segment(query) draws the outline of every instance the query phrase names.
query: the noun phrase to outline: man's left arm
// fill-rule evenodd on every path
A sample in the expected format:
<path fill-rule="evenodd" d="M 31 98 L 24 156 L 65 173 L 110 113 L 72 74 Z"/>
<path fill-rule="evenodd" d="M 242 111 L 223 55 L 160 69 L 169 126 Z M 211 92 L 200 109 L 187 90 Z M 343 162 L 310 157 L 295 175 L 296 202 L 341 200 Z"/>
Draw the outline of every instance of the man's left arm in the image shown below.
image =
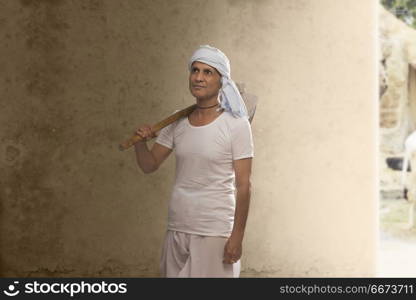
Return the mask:
<path fill-rule="evenodd" d="M 236 195 L 236 206 L 234 219 L 234 223 L 231 235 L 226 243 L 224 251 L 224 263 L 232 264 L 236 262 L 241 258 L 242 252 L 242 245 L 249 209 L 251 189 L 250 176 L 251 176 L 252 158 L 243 158 L 245 159 L 234 160 L 233 165 L 235 173 Z"/>

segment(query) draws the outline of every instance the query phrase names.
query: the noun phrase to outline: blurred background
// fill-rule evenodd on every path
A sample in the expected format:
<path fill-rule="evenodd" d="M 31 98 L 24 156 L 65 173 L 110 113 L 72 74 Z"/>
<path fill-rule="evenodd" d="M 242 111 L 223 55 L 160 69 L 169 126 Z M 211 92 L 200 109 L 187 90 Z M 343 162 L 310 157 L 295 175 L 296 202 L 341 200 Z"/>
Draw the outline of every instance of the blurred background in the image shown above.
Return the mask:
<path fill-rule="evenodd" d="M 379 27 L 380 59 L 379 75 L 380 79 L 380 184 L 381 190 L 380 199 L 381 242 L 380 247 L 380 273 L 385 276 L 410 277 L 416 276 L 416 259 L 413 254 L 416 249 L 415 213 L 416 185 L 416 162 L 413 155 L 416 145 L 414 141 L 416 126 L 416 1 L 412 0 L 381 0 Z"/>

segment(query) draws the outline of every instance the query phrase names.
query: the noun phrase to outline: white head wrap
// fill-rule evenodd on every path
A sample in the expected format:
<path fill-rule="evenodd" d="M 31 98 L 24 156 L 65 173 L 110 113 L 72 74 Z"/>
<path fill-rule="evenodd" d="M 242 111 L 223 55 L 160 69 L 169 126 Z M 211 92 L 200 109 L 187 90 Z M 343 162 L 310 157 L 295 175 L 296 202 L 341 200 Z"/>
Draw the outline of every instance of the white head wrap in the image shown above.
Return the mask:
<path fill-rule="evenodd" d="M 207 45 L 203 45 L 196 50 L 192 56 L 188 65 L 190 71 L 194 61 L 196 61 L 204 63 L 213 67 L 222 75 L 221 80 L 222 86 L 220 91 L 221 103 L 221 107 L 230 112 L 235 117 L 247 117 L 247 110 L 245 104 L 235 83 L 231 78 L 230 73 L 230 62 L 226 55 L 218 49 Z"/>

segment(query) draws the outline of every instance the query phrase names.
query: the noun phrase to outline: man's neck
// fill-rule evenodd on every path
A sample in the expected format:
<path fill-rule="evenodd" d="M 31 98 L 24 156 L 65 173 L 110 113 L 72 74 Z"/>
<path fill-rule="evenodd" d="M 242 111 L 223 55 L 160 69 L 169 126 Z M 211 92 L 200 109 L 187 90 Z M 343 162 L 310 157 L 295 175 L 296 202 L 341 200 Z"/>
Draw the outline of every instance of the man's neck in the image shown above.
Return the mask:
<path fill-rule="evenodd" d="M 221 106 L 217 97 L 216 98 L 206 99 L 196 99 L 197 108 L 196 108 L 194 112 L 197 117 L 198 115 L 198 118 L 202 118 L 216 116 L 218 115 L 218 108 Z"/>

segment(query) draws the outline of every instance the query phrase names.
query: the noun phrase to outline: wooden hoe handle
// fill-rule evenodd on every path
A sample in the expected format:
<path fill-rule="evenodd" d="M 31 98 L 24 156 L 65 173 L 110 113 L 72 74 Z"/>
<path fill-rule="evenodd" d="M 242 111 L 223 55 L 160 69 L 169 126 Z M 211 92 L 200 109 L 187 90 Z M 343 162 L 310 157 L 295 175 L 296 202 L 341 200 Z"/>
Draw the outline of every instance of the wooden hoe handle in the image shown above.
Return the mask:
<path fill-rule="evenodd" d="M 152 126 L 152 132 L 157 132 L 159 131 L 170 124 L 178 120 L 183 117 L 187 117 L 196 107 L 196 103 L 190 106 L 173 114 Z M 127 149 L 134 145 L 136 143 L 142 140 L 142 139 L 143 138 L 138 135 L 134 135 L 119 145 L 119 150 L 122 151 Z"/>

